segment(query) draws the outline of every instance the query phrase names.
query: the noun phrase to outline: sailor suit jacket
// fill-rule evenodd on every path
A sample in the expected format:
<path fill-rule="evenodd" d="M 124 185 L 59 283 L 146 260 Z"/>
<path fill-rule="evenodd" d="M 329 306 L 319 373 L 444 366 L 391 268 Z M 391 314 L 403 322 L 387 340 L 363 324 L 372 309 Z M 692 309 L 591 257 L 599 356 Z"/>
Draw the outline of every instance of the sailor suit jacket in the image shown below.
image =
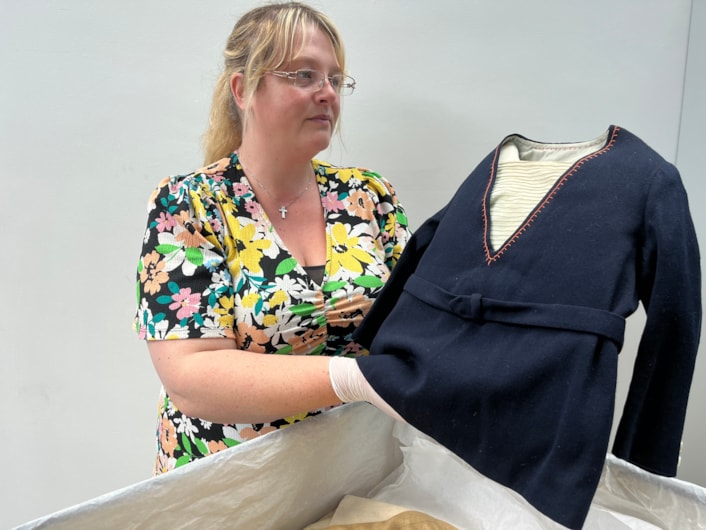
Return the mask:
<path fill-rule="evenodd" d="M 367 381 L 407 422 L 428 434 L 486 476 L 514 490 L 550 518 L 570 528 L 582 527 L 603 468 L 613 420 L 618 356 L 622 346 L 626 318 L 643 303 L 646 318 L 628 394 L 612 449 L 615 455 L 658 475 L 675 476 L 701 324 L 701 288 L 699 251 L 685 191 L 677 169 L 629 131 L 611 125 L 603 147 L 575 162 L 558 180 L 512 236 L 496 250 L 490 244 L 489 196 L 494 182 L 500 146 L 507 141 L 533 142 L 519 135 L 510 135 L 475 168 L 445 207 L 416 230 L 390 278 L 354 337 L 371 352 L 357 361 Z"/>

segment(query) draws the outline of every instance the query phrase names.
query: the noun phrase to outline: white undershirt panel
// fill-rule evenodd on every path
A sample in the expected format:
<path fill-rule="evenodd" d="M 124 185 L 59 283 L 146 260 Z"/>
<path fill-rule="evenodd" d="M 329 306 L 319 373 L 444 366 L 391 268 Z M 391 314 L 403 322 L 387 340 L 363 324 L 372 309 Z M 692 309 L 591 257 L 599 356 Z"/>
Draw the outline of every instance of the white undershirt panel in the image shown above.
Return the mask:
<path fill-rule="evenodd" d="M 497 250 L 514 234 L 558 180 L 576 161 L 598 150 L 606 143 L 607 133 L 591 141 L 570 144 L 544 144 L 513 136 L 501 147 L 496 176 L 490 196 L 490 242 L 493 250 Z"/>
<path fill-rule="evenodd" d="M 517 161 L 499 163 L 495 182 L 492 190 L 490 202 L 491 212 L 490 236 L 493 249 L 497 250 L 513 235 L 562 174 L 572 165 L 568 163 L 552 162 L 536 162 Z"/>

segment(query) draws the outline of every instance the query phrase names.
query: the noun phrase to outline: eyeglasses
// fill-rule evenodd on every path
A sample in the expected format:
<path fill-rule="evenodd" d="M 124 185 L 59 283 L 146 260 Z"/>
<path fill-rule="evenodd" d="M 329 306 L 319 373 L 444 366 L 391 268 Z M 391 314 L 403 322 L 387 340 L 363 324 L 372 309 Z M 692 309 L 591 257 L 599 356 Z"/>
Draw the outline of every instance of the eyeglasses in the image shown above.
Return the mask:
<path fill-rule="evenodd" d="M 340 73 L 328 76 L 319 71 L 308 69 L 300 69 L 292 72 L 278 71 L 269 71 L 270 74 L 291 80 L 293 85 L 305 89 L 319 90 L 323 87 L 327 78 L 331 86 L 339 95 L 343 96 L 352 94 L 355 88 L 356 84 L 355 80 L 351 77 Z"/>

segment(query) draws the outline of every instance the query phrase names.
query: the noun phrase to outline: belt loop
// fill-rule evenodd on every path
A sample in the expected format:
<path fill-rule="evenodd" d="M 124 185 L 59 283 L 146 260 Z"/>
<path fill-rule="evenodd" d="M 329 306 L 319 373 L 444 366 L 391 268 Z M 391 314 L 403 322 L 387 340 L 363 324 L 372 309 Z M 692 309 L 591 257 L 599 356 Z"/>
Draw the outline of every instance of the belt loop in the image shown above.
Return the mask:
<path fill-rule="evenodd" d="M 483 322 L 484 318 L 483 312 L 482 297 L 481 293 L 472 293 L 470 299 L 470 318 L 474 321 L 479 322 Z"/>
<path fill-rule="evenodd" d="M 454 314 L 463 318 L 479 323 L 484 321 L 482 302 L 482 295 L 478 293 L 474 293 L 469 296 L 467 295 L 461 295 L 453 296 L 448 299 L 448 309 Z"/>

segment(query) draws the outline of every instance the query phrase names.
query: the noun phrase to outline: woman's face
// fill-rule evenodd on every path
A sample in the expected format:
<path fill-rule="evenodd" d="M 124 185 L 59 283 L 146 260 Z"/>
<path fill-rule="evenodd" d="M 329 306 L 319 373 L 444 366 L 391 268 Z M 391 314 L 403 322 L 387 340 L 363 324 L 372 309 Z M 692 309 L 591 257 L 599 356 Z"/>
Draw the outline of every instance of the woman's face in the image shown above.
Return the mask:
<path fill-rule="evenodd" d="M 284 150 L 310 158 L 328 147 L 340 113 L 340 97 L 327 80 L 321 88 L 316 87 L 302 88 L 293 85 L 292 80 L 268 74 L 264 76 L 252 99 L 250 113 L 247 119 L 245 135 L 255 134 L 282 154 Z M 300 53 L 289 62 L 284 64 L 278 71 L 292 72 L 301 69 L 317 70 L 328 76 L 341 72 L 331 41 L 322 30 L 312 28 L 305 37 L 304 45 Z"/>

